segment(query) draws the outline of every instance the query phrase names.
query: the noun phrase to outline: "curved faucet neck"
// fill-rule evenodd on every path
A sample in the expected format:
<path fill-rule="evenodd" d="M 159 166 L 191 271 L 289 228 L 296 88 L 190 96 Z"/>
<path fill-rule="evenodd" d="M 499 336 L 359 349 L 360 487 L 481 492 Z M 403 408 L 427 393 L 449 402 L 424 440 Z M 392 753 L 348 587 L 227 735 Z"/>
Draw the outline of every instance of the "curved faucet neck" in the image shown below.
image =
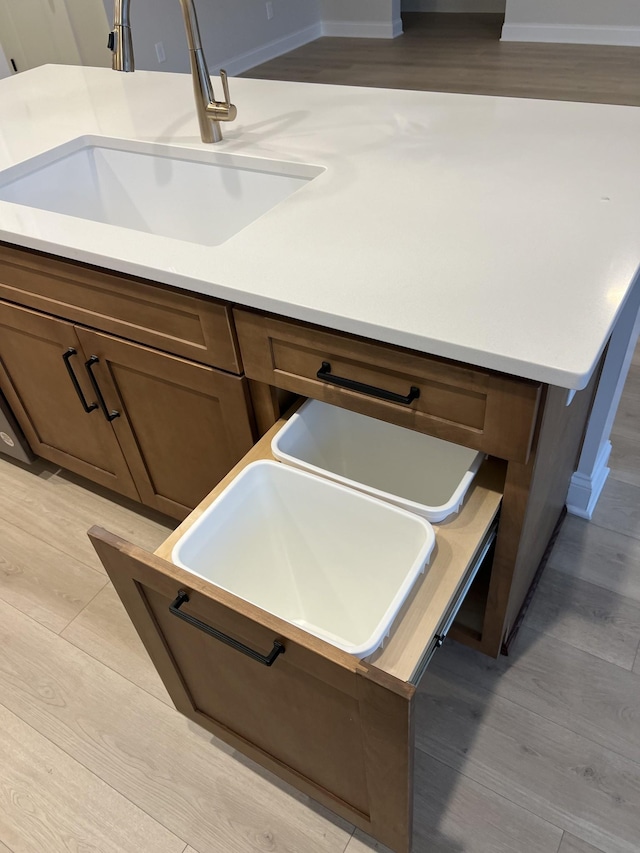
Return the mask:
<path fill-rule="evenodd" d="M 180 0 L 189 50 L 202 50 L 201 40 L 197 15 L 193 0 Z"/>
<path fill-rule="evenodd" d="M 202 141 L 210 143 L 222 140 L 220 121 L 233 121 L 237 113 L 235 106 L 230 103 L 226 73 L 221 71 L 225 101 L 216 101 L 202 45 L 197 15 L 194 0 L 180 0 L 189 50 L 191 70 L 195 101 Z M 113 51 L 112 66 L 115 71 L 134 71 L 135 67 L 130 24 L 130 0 L 114 0 L 114 29 L 110 37 L 109 45 Z"/>

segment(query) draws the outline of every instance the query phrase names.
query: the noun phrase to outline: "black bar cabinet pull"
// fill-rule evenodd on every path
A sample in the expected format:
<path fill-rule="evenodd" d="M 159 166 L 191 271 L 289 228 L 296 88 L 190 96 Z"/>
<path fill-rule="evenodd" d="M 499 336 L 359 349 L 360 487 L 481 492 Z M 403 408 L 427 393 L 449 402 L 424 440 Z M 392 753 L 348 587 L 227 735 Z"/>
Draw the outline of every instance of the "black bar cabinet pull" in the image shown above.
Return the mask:
<path fill-rule="evenodd" d="M 78 354 L 75 348 L 71 347 L 61 356 L 64 362 L 74 388 L 85 412 L 88 413 L 98 408 L 98 404 L 94 403 L 88 404 L 81 388 L 70 361 L 71 357 Z"/>
<path fill-rule="evenodd" d="M 97 397 L 102 411 L 107 421 L 110 422 L 121 415 L 118 411 L 114 410 L 110 412 L 108 410 L 103 396 L 95 376 L 92 371 L 93 365 L 98 363 L 101 360 L 93 354 L 86 363 L 85 361 L 85 366 L 94 391 Z"/>
<path fill-rule="evenodd" d="M 183 612 L 179 608 L 189 601 L 188 593 L 181 588 L 176 598 L 169 607 L 171 613 L 184 621 L 256 661 L 266 666 L 270 667 L 279 655 L 285 653 L 285 646 L 275 639 L 271 652 L 267 655 L 263 655 L 192 616 Z"/>
<path fill-rule="evenodd" d="M 407 405 L 420 396 L 420 389 L 415 386 L 411 386 L 409 392 L 406 396 L 350 379 L 331 374 L 331 366 L 329 362 L 324 361 L 321 366 L 316 375 L 318 379 L 340 387 L 355 391 L 387 401 Z"/>

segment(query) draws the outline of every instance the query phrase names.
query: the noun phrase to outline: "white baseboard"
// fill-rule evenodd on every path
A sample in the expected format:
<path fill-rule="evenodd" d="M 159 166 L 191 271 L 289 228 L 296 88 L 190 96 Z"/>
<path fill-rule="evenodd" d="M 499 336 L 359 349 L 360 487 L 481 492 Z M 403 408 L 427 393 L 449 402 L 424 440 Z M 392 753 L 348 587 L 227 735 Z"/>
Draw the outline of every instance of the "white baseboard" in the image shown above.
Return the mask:
<path fill-rule="evenodd" d="M 607 464 L 611 452 L 612 446 L 610 441 L 605 441 L 600 449 L 593 469 L 589 475 L 577 472 L 573 474 L 567 496 L 566 505 L 568 513 L 590 520 L 610 471 Z"/>
<path fill-rule="evenodd" d="M 569 25 L 517 24 L 508 24 L 503 24 L 501 40 L 505 41 L 526 42 L 536 42 L 609 45 L 622 46 L 640 46 L 640 27 L 591 26 Z"/>
<path fill-rule="evenodd" d="M 464 13 L 504 13 L 506 8 L 506 0 L 402 0 L 402 12 L 415 12 Z"/>
<path fill-rule="evenodd" d="M 357 37 L 364 38 L 394 38 L 402 34 L 402 21 L 399 17 L 390 23 L 372 22 L 353 22 L 327 21 L 310 26 L 282 38 L 273 41 L 256 49 L 222 62 L 217 66 L 211 66 L 211 73 L 217 74 L 222 66 L 231 77 L 245 72 L 256 66 L 275 58 L 323 36 Z"/>
<path fill-rule="evenodd" d="M 402 21 L 400 16 L 389 23 L 383 22 L 364 21 L 358 22 L 325 20 L 322 25 L 322 35 L 332 37 L 367 38 L 383 38 L 387 39 L 394 38 L 403 33 Z"/>
<path fill-rule="evenodd" d="M 317 39 L 323 35 L 322 25 L 318 23 L 271 42 L 256 49 L 242 54 L 211 68 L 211 73 L 218 73 L 220 68 L 225 68 L 229 76 L 238 75 L 252 68 Z"/>

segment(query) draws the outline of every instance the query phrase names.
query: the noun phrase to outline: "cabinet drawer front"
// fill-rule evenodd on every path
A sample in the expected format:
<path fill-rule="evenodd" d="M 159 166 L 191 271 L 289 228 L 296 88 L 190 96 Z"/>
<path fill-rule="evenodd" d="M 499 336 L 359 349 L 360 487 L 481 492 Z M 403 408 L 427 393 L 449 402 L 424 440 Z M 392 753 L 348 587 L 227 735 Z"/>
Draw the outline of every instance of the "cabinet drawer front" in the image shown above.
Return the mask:
<path fill-rule="evenodd" d="M 525 462 L 529 455 L 541 386 L 536 383 L 512 378 L 332 332 L 236 309 L 234 315 L 245 371 L 250 378 L 477 449 L 504 459 Z M 337 376 L 340 385 L 332 384 Z"/>
<path fill-rule="evenodd" d="M 13 248 L 0 244 L 0 297 L 130 339 L 235 373 L 242 371 L 229 307 L 208 298 L 182 293 L 161 285 L 150 284 L 138 279 L 57 259 L 38 253 Z"/>
<path fill-rule="evenodd" d="M 102 562 L 179 711 L 276 774 L 390 846 L 405 853 L 410 849 L 412 756 L 413 748 L 412 711 L 414 688 L 388 676 L 267 613 L 96 527 L 89 534 Z M 278 641 L 285 650 L 267 667 L 171 612 L 170 607 L 180 590 L 186 590 L 190 599 L 181 608 L 200 623 L 263 655 Z"/>

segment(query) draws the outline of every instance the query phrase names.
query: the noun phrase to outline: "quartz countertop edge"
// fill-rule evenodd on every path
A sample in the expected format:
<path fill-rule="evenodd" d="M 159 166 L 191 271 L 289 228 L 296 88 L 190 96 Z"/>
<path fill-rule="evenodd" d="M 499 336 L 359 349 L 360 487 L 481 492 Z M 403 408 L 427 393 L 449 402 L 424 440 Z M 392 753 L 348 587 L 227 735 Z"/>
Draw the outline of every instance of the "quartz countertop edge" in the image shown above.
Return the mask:
<path fill-rule="evenodd" d="M 302 321 L 568 389 L 584 388 L 635 283 L 640 284 L 640 108 L 633 107 L 243 79 L 231 80 L 232 99 L 239 109 L 237 121 L 223 125 L 224 141 L 208 146 L 200 142 L 189 75 L 154 72 L 117 74 L 108 69 L 46 66 L 0 81 L 0 171 L 83 135 L 157 142 L 178 147 L 325 167 L 321 175 L 218 246 L 205 246 L 0 201 L 0 239 L 5 242 L 122 272 Z"/>

